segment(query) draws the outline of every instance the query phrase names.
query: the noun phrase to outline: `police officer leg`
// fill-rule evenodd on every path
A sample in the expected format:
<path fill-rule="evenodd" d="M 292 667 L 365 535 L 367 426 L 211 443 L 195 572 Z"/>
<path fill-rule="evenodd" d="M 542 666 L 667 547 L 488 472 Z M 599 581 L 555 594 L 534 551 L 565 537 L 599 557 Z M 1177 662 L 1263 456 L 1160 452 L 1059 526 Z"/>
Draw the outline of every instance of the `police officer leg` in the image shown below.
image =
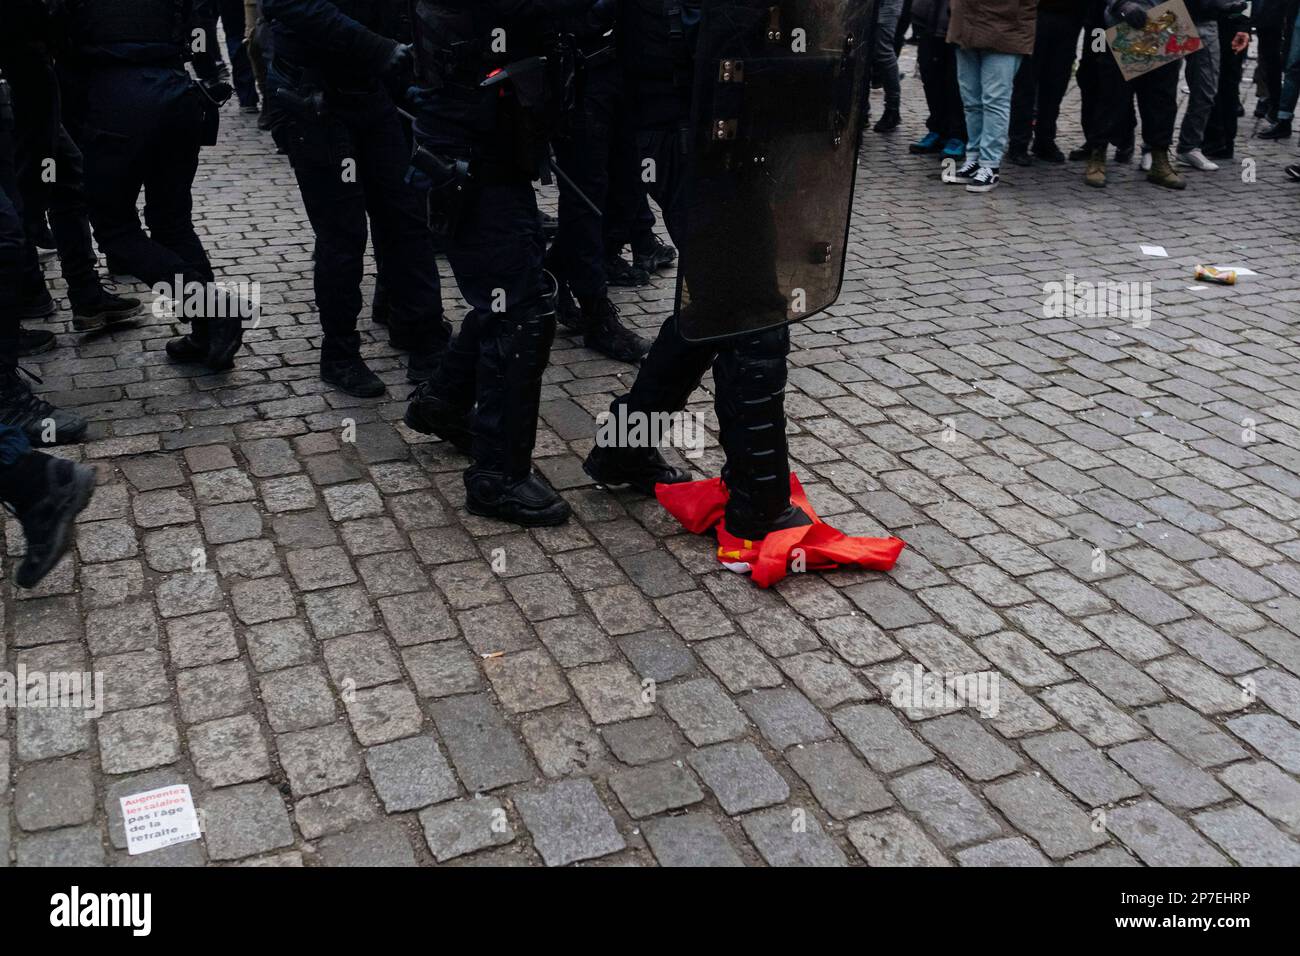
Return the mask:
<path fill-rule="evenodd" d="M 789 502 L 789 467 L 784 406 L 789 344 L 789 326 L 783 326 L 745 335 L 721 351 L 714 366 L 716 392 L 715 401 L 727 463 L 723 470 L 723 480 L 730 492 L 725 515 L 726 530 L 739 537 L 757 541 L 773 530 L 809 524 L 811 519 Z"/>
<path fill-rule="evenodd" d="M 716 345 L 688 342 L 680 334 L 676 314 L 666 319 L 644 360 L 628 395 L 611 403 L 611 414 L 617 417 L 627 415 L 647 416 L 657 413 L 677 413 L 684 409 L 688 400 L 717 355 Z M 649 188 L 665 214 L 665 223 L 676 242 L 685 234 L 684 168 L 680 146 L 684 130 L 642 131 L 637 140 L 649 173 Z M 584 470 L 602 485 L 626 485 L 644 494 L 653 496 L 655 484 L 688 481 L 689 474 L 668 464 L 655 447 L 595 446 L 584 463 Z"/>
<path fill-rule="evenodd" d="M 60 126 L 56 152 L 58 175 L 49 193 L 48 214 L 49 225 L 55 242 L 73 313 L 73 327 L 79 331 L 93 330 L 137 315 L 141 308 L 140 300 L 134 297 L 116 295 L 105 288 L 98 271 L 98 262 L 94 249 L 84 184 L 84 166 L 82 154 L 65 128 Z"/>
<path fill-rule="evenodd" d="M 431 375 L 416 389 L 404 418 L 405 424 L 417 432 L 435 435 L 450 443 L 466 456 L 472 452 L 472 431 L 470 415 L 475 399 L 479 355 L 488 315 L 473 308 L 465 316 L 459 330 L 440 357 Z"/>
<path fill-rule="evenodd" d="M 451 335 L 443 313 L 438 265 L 422 202 L 422 194 L 404 181 L 410 149 L 397 112 L 385 97 L 368 124 L 354 139 L 358 148 L 358 166 L 373 235 L 374 250 L 379 269 L 379 280 L 389 312 L 389 342 L 396 348 L 409 352 L 407 380 L 415 383 L 429 378 Z"/>
<path fill-rule="evenodd" d="M 533 186 L 525 180 L 482 184 L 447 253 L 463 294 L 484 321 L 480 326 L 472 455 L 475 461 L 465 474 L 467 508 L 474 514 L 496 517 L 527 527 L 562 524 L 571 513 L 567 504 L 531 465 L 540 401 L 541 381 L 556 328 L 552 297 L 542 266 L 544 244 Z"/>
<path fill-rule="evenodd" d="M 26 240 L 22 227 L 22 216 L 13 161 L 12 132 L 7 115 L 0 115 L 0 420 L 21 429 L 33 444 L 59 444 L 79 441 L 86 431 L 86 422 L 72 413 L 57 409 L 33 394 L 17 368 L 17 361 L 24 349 L 25 334 L 20 325 L 21 278 L 32 266 L 32 248 Z M 53 342 L 53 334 L 44 331 L 39 337 Z"/>
<path fill-rule="evenodd" d="M 314 260 L 314 289 L 322 330 L 320 373 L 323 380 L 357 397 L 375 397 L 385 392 L 384 384 L 361 359 L 357 321 L 362 305 L 361 286 L 367 235 L 366 194 L 358 180 L 362 168 L 344 169 L 344 159 L 357 159 L 356 141 L 341 120 L 332 116 L 316 121 L 288 117 L 273 130 L 276 140 L 288 153 L 315 237 Z"/>
<path fill-rule="evenodd" d="M 204 287 L 199 309 L 184 317 L 191 323 L 192 334 L 169 343 L 169 354 L 178 360 L 195 361 L 191 350 L 198 345 L 206 349 L 197 359 L 216 372 L 229 369 L 242 342 L 242 323 L 252 304 L 214 285 L 214 275 L 206 251 L 194 228 L 192 192 L 201 148 L 203 114 L 200 96 L 180 73 L 167 73 L 165 85 L 156 76 L 150 85 L 161 90 L 159 108 L 160 141 L 153 145 L 139 158 L 143 166 L 144 214 L 156 260 L 153 266 L 165 265 L 167 273 L 138 276 L 151 284 L 174 281 L 175 274 Z"/>
<path fill-rule="evenodd" d="M 557 277 L 577 299 L 576 327 L 583 333 L 584 346 L 619 361 L 634 363 L 645 355 L 650 343 L 622 325 L 618 310 L 609 299 L 605 270 L 603 217 L 567 185 L 561 182 L 559 200 L 559 230 L 552 248 L 551 260 Z M 589 76 L 574 133 L 556 145 L 562 167 L 590 202 L 602 211 L 607 203 L 613 115 L 619 92 L 617 69 L 613 63 L 595 69 Z"/>

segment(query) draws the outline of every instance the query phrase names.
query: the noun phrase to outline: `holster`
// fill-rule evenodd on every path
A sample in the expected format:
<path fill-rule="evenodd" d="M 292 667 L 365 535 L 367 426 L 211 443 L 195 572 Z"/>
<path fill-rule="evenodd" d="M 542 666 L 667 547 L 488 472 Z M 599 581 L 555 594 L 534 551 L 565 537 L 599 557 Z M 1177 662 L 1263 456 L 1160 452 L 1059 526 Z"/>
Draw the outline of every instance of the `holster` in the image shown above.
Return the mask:
<path fill-rule="evenodd" d="M 411 165 L 427 176 L 431 183 L 426 202 L 426 215 L 428 227 L 437 242 L 446 242 L 452 238 L 458 227 L 470 196 L 473 180 L 470 161 L 463 157 L 439 155 L 417 144 L 412 155 Z"/>
<path fill-rule="evenodd" d="M 227 84 L 221 84 L 224 88 L 220 96 L 201 83 L 195 82 L 194 86 L 199 92 L 202 98 L 202 105 L 203 113 L 200 145 L 205 146 L 215 146 L 218 140 L 220 127 L 220 110 L 233 94 L 233 89 Z"/>
<path fill-rule="evenodd" d="M 273 96 L 275 102 L 296 118 L 306 122 L 318 122 L 326 116 L 327 108 L 323 91 L 319 90 L 295 90 L 285 87 L 276 87 Z"/>

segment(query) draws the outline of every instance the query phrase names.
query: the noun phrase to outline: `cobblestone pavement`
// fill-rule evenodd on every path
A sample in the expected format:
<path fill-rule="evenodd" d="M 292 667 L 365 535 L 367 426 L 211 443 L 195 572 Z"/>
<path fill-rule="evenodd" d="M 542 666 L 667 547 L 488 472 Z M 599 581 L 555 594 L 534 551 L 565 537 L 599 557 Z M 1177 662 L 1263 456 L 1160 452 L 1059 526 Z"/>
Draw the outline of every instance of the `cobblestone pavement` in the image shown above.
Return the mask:
<path fill-rule="evenodd" d="M 222 148 L 205 152 L 196 207 L 220 274 L 260 281 L 266 312 L 232 374 L 199 375 L 164 360 L 169 324 L 157 317 L 107 337 L 74 336 L 63 314 L 59 347 L 35 367 L 50 398 L 93 419 L 91 439 L 63 452 L 98 465 L 101 483 L 70 556 L 34 595 L 4 587 L 4 668 L 104 672 L 107 711 L 97 722 L 50 709 L 0 713 L 0 863 L 559 864 L 1159 864 L 1300 864 L 1300 399 L 1298 187 L 1282 179 L 1288 148 L 1245 141 L 1257 182 L 1234 168 L 1189 176 L 1185 194 L 1160 191 L 1123 169 L 1104 192 L 1083 187 L 1080 165 L 1004 169 L 1004 187 L 983 197 L 940 182 L 934 161 L 906 155 L 922 103 L 916 78 L 906 79 L 907 126 L 888 138 L 868 133 L 846 293 L 836 309 L 796 328 L 789 401 L 792 455 L 818 509 L 850 533 L 896 533 L 910 544 L 893 573 L 804 574 L 766 593 L 715 564 L 709 540 L 683 534 L 655 504 L 593 488 L 579 470 L 599 412 L 631 373 L 560 337 L 547 378 L 539 462 L 577 511 L 568 527 L 524 533 L 464 513 L 458 455 L 400 425 L 407 390 L 398 358 L 366 319 L 366 353 L 391 386 L 384 401 L 350 400 L 317 380 L 308 229 L 289 168 L 247 116 L 227 114 Z M 179 781 L 194 788 L 205 839 L 144 856 L 127 856 L 117 798 Z M 1045 286 L 1075 279 L 1151 283 L 1150 326 L 1123 315 L 1044 317 Z M 894 674 L 932 671 L 998 674 L 998 712 L 893 704 Z M 650 331 L 671 304 L 670 277 L 620 298 L 626 316 Z M 1194 264 L 1244 264 L 1259 273 L 1228 289 L 1191 283 Z M 697 469 L 714 475 L 721 461 L 714 441 Z M 7 523 L 8 572 L 22 542 Z M 716 425 L 705 390 L 693 405 Z"/>

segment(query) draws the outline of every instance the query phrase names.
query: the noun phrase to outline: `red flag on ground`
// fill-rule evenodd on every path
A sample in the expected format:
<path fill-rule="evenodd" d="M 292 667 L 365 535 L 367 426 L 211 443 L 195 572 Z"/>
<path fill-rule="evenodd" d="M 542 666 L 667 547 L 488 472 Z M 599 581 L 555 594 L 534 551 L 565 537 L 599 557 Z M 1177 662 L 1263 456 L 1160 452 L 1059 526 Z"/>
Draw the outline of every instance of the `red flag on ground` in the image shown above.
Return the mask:
<path fill-rule="evenodd" d="M 813 521 L 808 525 L 774 532 L 757 542 L 735 537 L 725 529 L 724 515 L 729 493 L 721 478 L 656 486 L 656 496 L 665 509 L 689 531 L 700 534 L 716 528 L 718 541 L 717 554 L 719 562 L 734 570 L 750 573 L 755 583 L 765 589 L 785 577 L 793 561 L 799 561 L 805 570 L 851 566 L 883 571 L 891 569 L 905 545 L 899 538 L 851 537 L 824 523 L 817 515 L 796 475 L 790 475 L 791 502 Z"/>

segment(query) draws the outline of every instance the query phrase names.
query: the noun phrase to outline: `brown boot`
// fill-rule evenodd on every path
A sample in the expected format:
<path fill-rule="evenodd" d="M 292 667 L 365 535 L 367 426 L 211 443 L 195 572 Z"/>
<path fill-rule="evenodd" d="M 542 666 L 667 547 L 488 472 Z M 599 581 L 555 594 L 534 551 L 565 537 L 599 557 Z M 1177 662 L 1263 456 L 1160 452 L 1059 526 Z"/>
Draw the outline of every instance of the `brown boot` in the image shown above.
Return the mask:
<path fill-rule="evenodd" d="M 1181 190 L 1185 188 L 1185 182 L 1179 175 L 1172 165 L 1167 148 L 1161 149 L 1153 148 L 1151 152 L 1152 164 L 1147 176 L 1148 181 L 1170 189 Z"/>
<path fill-rule="evenodd" d="M 1106 186 L 1106 175 L 1105 170 L 1106 150 L 1103 148 L 1091 150 L 1087 158 L 1084 180 L 1087 185 L 1099 188 Z"/>

